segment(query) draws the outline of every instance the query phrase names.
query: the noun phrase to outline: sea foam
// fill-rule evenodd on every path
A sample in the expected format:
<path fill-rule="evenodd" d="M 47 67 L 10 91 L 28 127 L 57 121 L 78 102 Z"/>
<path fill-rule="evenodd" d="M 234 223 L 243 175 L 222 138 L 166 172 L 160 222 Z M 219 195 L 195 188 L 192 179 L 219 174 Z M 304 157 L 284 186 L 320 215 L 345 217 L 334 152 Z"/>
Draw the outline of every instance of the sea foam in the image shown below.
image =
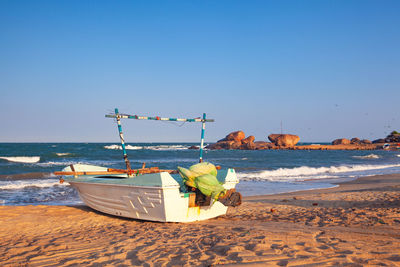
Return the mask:
<path fill-rule="evenodd" d="M 188 149 L 188 146 L 180 145 L 165 145 L 145 146 L 138 146 L 126 145 L 125 148 L 127 150 L 139 150 L 141 149 L 159 151 L 179 150 L 184 150 Z M 122 150 L 122 146 L 121 145 L 117 145 L 113 144 L 115 145 L 110 145 L 104 146 L 105 149 L 118 150 Z"/>
<path fill-rule="evenodd" d="M 122 150 L 122 146 L 120 145 L 107 145 L 109 146 L 104 146 L 105 149 L 118 150 Z M 143 147 L 139 146 L 135 146 L 127 145 L 126 144 L 125 149 L 130 150 L 136 150 L 143 149 Z"/>
<path fill-rule="evenodd" d="M 180 145 L 158 145 L 156 146 L 145 146 L 144 149 L 154 150 L 158 150 L 160 151 L 165 150 L 163 151 L 170 150 L 184 150 L 188 149 L 188 146 Z"/>
<path fill-rule="evenodd" d="M 281 168 L 274 170 L 268 170 L 256 172 L 247 172 L 249 173 L 241 172 L 237 173 L 238 178 L 242 180 L 253 180 L 260 181 L 264 180 L 269 181 L 303 181 L 309 179 L 322 179 L 339 177 L 344 174 L 348 174 L 356 172 L 361 174 L 358 176 L 364 175 L 368 175 L 365 173 L 361 173 L 366 171 L 400 167 L 400 164 L 394 164 L 390 165 L 354 165 L 346 166 L 314 167 L 304 166 L 292 168 Z"/>
<path fill-rule="evenodd" d="M 0 182 L 0 189 L 3 190 L 16 190 L 25 188 L 30 187 L 37 187 L 41 188 L 52 187 L 57 185 L 64 186 L 64 184 L 60 184 L 58 179 L 50 179 L 46 180 L 22 180 L 9 182 L 9 181 Z"/>
<path fill-rule="evenodd" d="M 71 155 L 71 153 L 55 153 L 56 155 L 60 157 L 64 156 Z"/>
<path fill-rule="evenodd" d="M 353 156 L 353 158 L 364 159 L 378 159 L 381 157 L 375 154 L 368 154 L 370 155 L 360 156 Z"/>
<path fill-rule="evenodd" d="M 10 162 L 23 163 L 36 163 L 40 161 L 40 157 L 38 156 L 29 156 L 31 157 L 23 156 L 19 156 L 17 157 L 0 157 L 0 159 L 6 160 Z"/>
<path fill-rule="evenodd" d="M 63 161 L 58 162 L 54 161 L 48 161 L 50 162 L 46 162 L 38 163 L 37 165 L 42 167 L 53 166 L 67 166 L 72 164 L 76 164 L 79 162 L 71 161 L 67 161 L 69 162 Z"/>

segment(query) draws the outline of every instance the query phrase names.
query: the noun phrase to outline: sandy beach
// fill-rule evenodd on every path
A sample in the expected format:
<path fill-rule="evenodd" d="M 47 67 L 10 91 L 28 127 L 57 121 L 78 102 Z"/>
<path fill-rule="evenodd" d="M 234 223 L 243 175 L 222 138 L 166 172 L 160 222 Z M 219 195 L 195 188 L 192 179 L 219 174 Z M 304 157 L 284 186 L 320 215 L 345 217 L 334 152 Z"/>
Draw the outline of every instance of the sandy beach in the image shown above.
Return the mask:
<path fill-rule="evenodd" d="M 205 266 L 225 265 L 272 266 L 336 266 L 340 265 L 353 266 L 400 266 L 400 174 L 389 175 L 364 177 L 357 180 L 341 184 L 335 188 L 305 191 L 275 195 L 247 197 L 241 207 L 229 209 L 227 215 L 206 221 L 185 224 L 177 223 L 158 223 L 119 218 L 102 214 L 84 206 L 1 206 L 0 229 L 0 265 L 5 266 L 180 266 L 186 265 Z"/>

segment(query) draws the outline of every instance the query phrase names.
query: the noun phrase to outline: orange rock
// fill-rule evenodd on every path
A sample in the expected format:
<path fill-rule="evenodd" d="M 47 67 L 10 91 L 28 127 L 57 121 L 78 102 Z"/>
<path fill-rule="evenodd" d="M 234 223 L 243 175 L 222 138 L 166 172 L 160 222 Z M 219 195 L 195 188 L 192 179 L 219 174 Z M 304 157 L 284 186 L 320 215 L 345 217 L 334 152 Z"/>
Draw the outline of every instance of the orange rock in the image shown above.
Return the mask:
<path fill-rule="evenodd" d="M 239 149 L 240 145 L 241 147 L 241 142 L 231 141 L 220 141 L 214 144 L 210 144 L 209 146 L 206 147 L 209 149 Z"/>
<path fill-rule="evenodd" d="M 332 142 L 332 145 L 347 145 L 351 143 L 351 141 L 345 138 L 340 138 L 342 139 L 337 139 Z"/>
<path fill-rule="evenodd" d="M 256 150 L 260 150 L 271 149 L 275 147 L 275 145 L 269 142 L 261 141 L 256 141 L 255 143 L 254 141 L 255 147 Z"/>
<path fill-rule="evenodd" d="M 361 144 L 372 144 L 372 141 L 366 139 L 362 139 L 364 140 L 361 140 Z"/>
<path fill-rule="evenodd" d="M 242 146 L 241 144 L 240 149 L 245 150 L 254 150 L 256 149 L 256 145 L 252 142 L 248 142 L 246 143 L 242 143 Z"/>
<path fill-rule="evenodd" d="M 248 136 L 248 137 L 242 140 L 242 142 L 243 144 L 248 143 L 253 143 L 255 139 L 255 137 L 253 136 Z"/>
<path fill-rule="evenodd" d="M 227 149 L 240 149 L 240 147 L 242 144 L 241 142 L 235 141 L 230 141 L 233 143 L 231 143 L 229 148 Z"/>
<path fill-rule="evenodd" d="M 245 137 L 245 133 L 242 131 L 235 131 L 237 132 L 233 132 L 229 134 L 224 138 L 226 142 L 227 141 L 232 141 L 241 142 Z"/>
<path fill-rule="evenodd" d="M 272 134 L 268 136 L 268 139 L 276 145 L 276 146 L 291 147 L 295 146 L 299 141 L 300 140 L 299 136 L 290 134 Z"/>

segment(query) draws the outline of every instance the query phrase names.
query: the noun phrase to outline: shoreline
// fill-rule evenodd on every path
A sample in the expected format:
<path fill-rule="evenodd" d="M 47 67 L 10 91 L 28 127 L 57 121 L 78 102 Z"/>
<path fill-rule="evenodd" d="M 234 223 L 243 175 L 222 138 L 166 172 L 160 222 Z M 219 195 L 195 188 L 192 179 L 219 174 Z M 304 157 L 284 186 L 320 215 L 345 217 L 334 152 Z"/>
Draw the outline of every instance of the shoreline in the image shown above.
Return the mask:
<path fill-rule="evenodd" d="M 70 206 L 0 206 L 1 218 L 0 239 L 2 243 L 0 250 L 0 260 L 3 266 L 26 265 L 30 266 L 113 265 L 127 266 L 138 265 L 145 266 L 220 265 L 235 266 L 246 265 L 257 266 L 320 265 L 383 265 L 394 266 L 400 263 L 398 252 L 400 248 L 400 174 L 391 174 L 362 177 L 351 181 L 342 182 L 334 188 L 307 190 L 271 195 L 245 197 L 242 205 L 236 208 L 229 208 L 227 214 L 213 219 L 191 223 L 161 223 L 127 219 L 103 214 L 82 205 Z"/>
<path fill-rule="evenodd" d="M 244 200 L 253 201 L 259 201 L 268 198 L 268 199 L 272 196 L 276 197 L 280 197 L 294 195 L 298 194 L 319 193 L 329 193 L 342 192 L 348 188 L 352 188 L 353 185 L 360 185 L 363 187 L 360 189 L 365 189 L 380 188 L 390 186 L 400 185 L 400 173 L 395 173 L 393 174 L 373 175 L 354 178 L 350 178 L 351 180 L 340 182 L 325 182 L 328 184 L 332 184 L 332 187 L 327 188 L 309 189 L 282 193 L 272 194 L 266 194 L 250 196 L 243 197 Z M 323 179 L 311 179 L 306 181 L 323 181 Z M 383 179 L 383 181 L 378 179 Z"/>

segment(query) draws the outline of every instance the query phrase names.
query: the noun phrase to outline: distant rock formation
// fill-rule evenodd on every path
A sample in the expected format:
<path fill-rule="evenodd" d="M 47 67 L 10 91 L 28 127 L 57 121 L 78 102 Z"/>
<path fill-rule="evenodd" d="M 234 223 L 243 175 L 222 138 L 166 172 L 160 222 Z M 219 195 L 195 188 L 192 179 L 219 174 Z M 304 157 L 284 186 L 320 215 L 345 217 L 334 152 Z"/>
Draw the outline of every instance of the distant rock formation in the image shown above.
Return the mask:
<path fill-rule="evenodd" d="M 342 139 L 337 139 L 333 141 L 332 140 L 332 145 L 347 145 L 351 143 L 351 141 L 350 140 L 345 138 L 340 138 Z"/>
<path fill-rule="evenodd" d="M 255 143 L 254 141 L 255 147 L 256 151 L 257 150 L 272 149 L 277 148 L 274 144 L 270 142 L 260 141 L 256 141 Z"/>
<path fill-rule="evenodd" d="M 400 143 L 400 133 L 396 132 L 398 131 L 393 131 L 385 138 L 377 139 L 372 142 L 373 144 L 382 143 Z"/>
<path fill-rule="evenodd" d="M 359 138 L 355 137 L 350 140 L 350 144 L 359 145 L 368 144 L 372 144 L 372 142 L 371 141 L 366 139 L 360 140 Z"/>
<path fill-rule="evenodd" d="M 270 134 L 268 137 L 269 140 L 277 146 L 289 147 L 293 147 L 294 146 L 299 142 L 300 138 L 299 136 L 290 134 Z"/>
<path fill-rule="evenodd" d="M 253 143 L 255 139 L 255 137 L 251 135 L 252 136 L 249 136 L 246 138 L 242 140 L 243 145 L 244 144 L 249 143 Z"/>
<path fill-rule="evenodd" d="M 355 137 L 350 140 L 345 138 L 337 139 L 332 142 L 332 145 L 321 145 L 317 144 L 307 145 L 297 145 L 300 140 L 300 136 L 289 134 L 272 134 L 267 137 L 272 142 L 260 141 L 255 141 L 255 137 L 251 135 L 246 138 L 244 131 L 236 131 L 230 133 L 224 138 L 213 144 L 208 145 L 206 148 L 211 149 L 226 149 L 231 150 L 235 149 L 246 150 L 262 150 L 277 149 L 300 150 L 365 150 L 382 149 L 382 144 L 373 144 L 378 140 L 372 141 Z M 394 132 L 385 139 L 380 139 L 379 143 L 385 143 L 385 140 L 399 140 L 395 142 L 400 142 L 400 134 L 396 132 Z"/>
<path fill-rule="evenodd" d="M 218 141 L 217 143 L 208 145 L 206 148 L 209 149 L 238 149 L 241 145 L 242 144 L 241 142 L 229 141 Z"/>
<path fill-rule="evenodd" d="M 245 137 L 245 133 L 242 131 L 237 131 L 233 132 L 229 134 L 224 138 L 218 141 L 218 142 L 225 141 L 230 141 L 241 142 Z"/>
<path fill-rule="evenodd" d="M 208 145 L 207 148 L 210 149 L 238 149 L 251 150 L 255 149 L 254 138 L 255 140 L 254 136 L 250 136 L 246 138 L 245 137 L 245 133 L 242 131 L 236 131 L 231 133 L 230 133 L 224 138 L 218 141 L 217 143 Z"/>
<path fill-rule="evenodd" d="M 288 148 L 292 148 L 297 144 L 300 139 L 297 135 L 283 134 L 273 134 L 268 137 L 272 142 L 258 141 L 255 142 L 255 137 L 251 135 L 245 138 L 245 133 L 242 131 L 236 131 L 229 134 L 224 138 L 218 141 L 217 143 L 207 146 L 208 149 L 230 149 L 253 150 L 263 150 L 267 149 Z"/>
<path fill-rule="evenodd" d="M 240 145 L 239 149 L 244 150 L 255 150 L 256 148 L 256 144 L 255 146 L 254 142 L 243 142 L 241 146 Z"/>
<path fill-rule="evenodd" d="M 399 143 L 400 141 L 400 133 L 399 133 L 395 131 L 394 131 L 390 134 L 384 139 L 386 143 Z"/>

